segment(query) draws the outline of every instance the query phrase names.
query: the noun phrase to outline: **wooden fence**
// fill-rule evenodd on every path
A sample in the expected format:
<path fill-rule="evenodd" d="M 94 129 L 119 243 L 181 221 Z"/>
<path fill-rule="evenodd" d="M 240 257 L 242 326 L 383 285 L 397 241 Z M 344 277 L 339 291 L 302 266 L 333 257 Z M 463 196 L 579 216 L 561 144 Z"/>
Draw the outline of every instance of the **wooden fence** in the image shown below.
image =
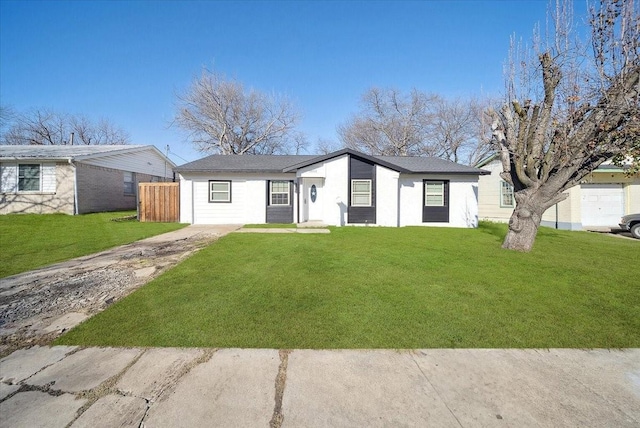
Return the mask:
<path fill-rule="evenodd" d="M 138 217 L 141 222 L 179 222 L 179 183 L 168 182 L 164 183 L 154 182 L 156 183 L 139 183 L 139 204 Z"/>

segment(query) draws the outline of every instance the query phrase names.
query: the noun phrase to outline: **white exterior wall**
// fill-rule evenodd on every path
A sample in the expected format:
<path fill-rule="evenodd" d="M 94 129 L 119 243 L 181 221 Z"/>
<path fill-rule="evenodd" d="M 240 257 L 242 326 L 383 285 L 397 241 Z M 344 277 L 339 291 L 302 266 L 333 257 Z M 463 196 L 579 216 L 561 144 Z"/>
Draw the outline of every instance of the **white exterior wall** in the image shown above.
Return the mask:
<path fill-rule="evenodd" d="M 180 221 L 185 223 L 200 224 L 261 224 L 266 222 L 267 186 L 267 180 L 295 180 L 295 176 L 291 174 L 273 174 L 264 176 L 252 174 L 190 174 L 180 174 L 181 192 L 180 213 Z M 231 203 L 209 203 L 209 180 L 231 181 Z M 296 221 L 297 203 L 297 197 L 294 188 L 293 201 L 294 221 Z"/>
<path fill-rule="evenodd" d="M 399 180 L 400 174 L 396 171 L 377 165 L 376 166 L 376 225 L 395 227 L 399 226 Z"/>
<path fill-rule="evenodd" d="M 179 174 L 180 190 L 179 195 L 180 193 L 180 220 L 179 218 L 180 223 L 186 223 L 193 224 L 193 179 L 187 179 L 181 174 Z"/>
<path fill-rule="evenodd" d="M 308 178 L 322 178 L 323 181 L 322 188 L 318 190 L 319 197 L 318 201 L 321 205 L 322 217 L 323 224 L 338 226 L 345 225 L 347 221 L 348 187 L 348 156 L 344 155 L 299 170 L 297 176 L 303 179 Z"/>
<path fill-rule="evenodd" d="M 400 179 L 400 226 L 418 225 L 440 227 L 476 227 L 478 219 L 477 180 L 475 176 L 444 175 L 417 175 L 401 174 Z M 423 179 L 436 180 L 449 180 L 449 222 L 422 222 L 423 184 Z"/>

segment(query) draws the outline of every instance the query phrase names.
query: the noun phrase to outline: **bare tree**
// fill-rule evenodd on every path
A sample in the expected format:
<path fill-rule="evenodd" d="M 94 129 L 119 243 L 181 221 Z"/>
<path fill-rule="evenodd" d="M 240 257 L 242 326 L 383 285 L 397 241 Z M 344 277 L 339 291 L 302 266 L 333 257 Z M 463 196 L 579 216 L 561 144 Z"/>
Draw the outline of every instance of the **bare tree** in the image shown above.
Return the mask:
<path fill-rule="evenodd" d="M 576 185 L 588 174 L 608 159 L 625 157 L 635 149 L 637 155 L 640 135 L 640 21 L 637 3 L 633 1 L 603 0 L 596 6 L 590 8 L 589 26 L 592 32 L 588 43 L 580 43 L 580 39 L 572 35 L 574 26 L 571 0 L 558 1 L 551 12 L 552 28 L 544 46 L 536 35 L 532 48 L 518 52 L 518 46 L 513 45 L 507 82 L 508 96 L 503 107 L 493 113 L 493 132 L 503 166 L 502 178 L 513 185 L 516 204 L 503 247 L 511 250 L 528 251 L 532 248 L 543 213 L 549 208 L 567 197 L 563 192 Z"/>
<path fill-rule="evenodd" d="M 456 99 L 451 101 L 437 95 L 424 93 L 415 89 L 406 95 L 394 89 L 384 89 L 372 88 L 363 95 L 361 102 L 361 111 L 344 124 L 338 127 L 338 133 L 346 146 L 372 155 L 419 156 L 434 156 L 454 161 L 472 164 L 490 152 L 491 148 L 491 136 L 487 132 L 488 127 L 483 123 L 488 101 L 468 100 Z"/>
<path fill-rule="evenodd" d="M 459 98 L 451 100 L 438 97 L 434 100 L 433 115 L 430 121 L 428 136 L 429 144 L 433 146 L 432 152 L 435 156 L 456 162 L 471 165 L 475 164 L 492 152 L 491 135 L 485 114 L 490 105 L 490 100 L 481 101 L 476 99 L 464 100 Z"/>
<path fill-rule="evenodd" d="M 355 115 L 343 125 L 338 126 L 337 131 L 344 144 L 350 148 L 374 155 L 393 155 L 397 156 L 418 155 L 432 155 L 431 148 L 426 143 L 428 135 L 428 127 L 433 114 L 431 110 L 435 95 L 428 95 L 414 89 L 407 96 L 394 89 L 387 89 L 371 88 L 362 96 L 361 105 L 361 111 Z"/>
<path fill-rule="evenodd" d="M 188 132 L 191 141 L 197 150 L 203 153 L 220 154 L 284 154 L 301 151 L 306 144 L 305 137 L 294 129 L 301 117 L 292 102 L 285 97 L 265 94 L 252 89 L 247 91 L 242 84 L 235 80 L 228 80 L 218 73 L 205 70 L 200 77 L 195 78 L 190 87 L 185 93 L 178 95 L 178 109 L 175 120 L 176 124 Z"/>
<path fill-rule="evenodd" d="M 318 138 L 316 145 L 316 153 L 321 154 L 328 154 L 335 151 L 339 150 L 344 147 L 332 140 L 324 138 Z"/>
<path fill-rule="evenodd" d="M 85 116 L 60 113 L 46 109 L 35 109 L 22 114 L 14 113 L 9 116 L 6 122 L 6 131 L 3 125 L 1 140 L 3 144 L 16 145 L 62 145 L 71 144 L 70 134 L 74 134 L 73 144 L 86 145 L 106 145 L 129 144 L 129 135 L 104 118 L 95 123 Z"/>

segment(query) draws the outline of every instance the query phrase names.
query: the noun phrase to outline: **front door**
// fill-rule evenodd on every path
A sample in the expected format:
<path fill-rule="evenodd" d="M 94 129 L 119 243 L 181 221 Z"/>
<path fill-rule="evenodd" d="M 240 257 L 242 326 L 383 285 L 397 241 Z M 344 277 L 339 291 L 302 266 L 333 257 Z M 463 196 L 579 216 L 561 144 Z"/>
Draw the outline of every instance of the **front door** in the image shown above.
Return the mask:
<path fill-rule="evenodd" d="M 319 178 L 307 178 L 304 180 L 305 184 L 305 192 L 304 197 L 308 211 L 308 216 L 306 216 L 306 220 L 311 221 L 323 221 L 323 215 L 322 195 L 323 191 L 323 179 Z"/>

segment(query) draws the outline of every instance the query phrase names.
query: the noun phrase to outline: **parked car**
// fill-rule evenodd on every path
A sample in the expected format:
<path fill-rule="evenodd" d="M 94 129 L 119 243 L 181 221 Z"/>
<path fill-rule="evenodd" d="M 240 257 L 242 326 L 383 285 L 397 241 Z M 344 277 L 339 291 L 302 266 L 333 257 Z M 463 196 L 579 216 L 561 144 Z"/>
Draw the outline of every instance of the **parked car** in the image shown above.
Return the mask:
<path fill-rule="evenodd" d="M 640 212 L 635 214 L 631 214 L 623 216 L 621 219 L 619 226 L 626 231 L 630 231 L 632 236 L 635 238 L 640 239 Z"/>

